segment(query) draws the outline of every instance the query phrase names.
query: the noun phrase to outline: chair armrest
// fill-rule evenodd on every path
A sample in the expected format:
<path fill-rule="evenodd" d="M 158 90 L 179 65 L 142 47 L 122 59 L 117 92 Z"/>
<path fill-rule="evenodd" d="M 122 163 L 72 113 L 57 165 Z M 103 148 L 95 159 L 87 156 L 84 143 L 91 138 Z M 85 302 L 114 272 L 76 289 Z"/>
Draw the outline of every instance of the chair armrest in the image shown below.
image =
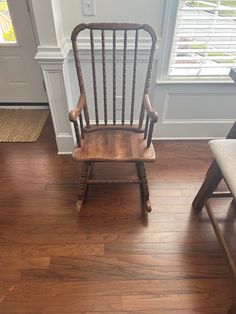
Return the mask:
<path fill-rule="evenodd" d="M 158 116 L 157 112 L 153 110 L 150 100 L 149 96 L 148 94 L 144 94 L 144 102 L 145 108 L 150 119 L 153 123 L 156 123 L 158 120 Z"/>
<path fill-rule="evenodd" d="M 85 95 L 83 94 L 81 94 L 79 98 L 79 100 L 75 108 L 70 111 L 69 115 L 69 119 L 72 123 L 73 122 L 77 121 L 77 119 L 81 113 L 83 108 L 85 104 Z"/>

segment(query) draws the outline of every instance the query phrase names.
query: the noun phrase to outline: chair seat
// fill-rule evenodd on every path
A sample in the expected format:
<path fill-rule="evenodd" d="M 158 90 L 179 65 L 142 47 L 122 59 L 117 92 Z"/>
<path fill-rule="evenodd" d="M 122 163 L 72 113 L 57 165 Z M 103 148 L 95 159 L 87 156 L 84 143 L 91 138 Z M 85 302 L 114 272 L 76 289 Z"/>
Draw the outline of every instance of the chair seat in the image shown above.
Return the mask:
<path fill-rule="evenodd" d="M 209 145 L 218 164 L 224 178 L 229 188 L 235 199 L 236 199 L 236 140 L 232 139 L 221 139 L 219 140 L 214 140 L 209 142 Z"/>
<path fill-rule="evenodd" d="M 85 133 L 85 139 L 82 140 L 81 148 L 75 148 L 73 155 L 74 160 L 79 161 L 136 161 L 151 162 L 155 161 L 155 152 L 152 143 L 148 149 L 147 146 L 147 142 L 143 138 L 143 134 L 137 133 L 133 131 L 121 130 L 94 130 L 94 131 Z"/>

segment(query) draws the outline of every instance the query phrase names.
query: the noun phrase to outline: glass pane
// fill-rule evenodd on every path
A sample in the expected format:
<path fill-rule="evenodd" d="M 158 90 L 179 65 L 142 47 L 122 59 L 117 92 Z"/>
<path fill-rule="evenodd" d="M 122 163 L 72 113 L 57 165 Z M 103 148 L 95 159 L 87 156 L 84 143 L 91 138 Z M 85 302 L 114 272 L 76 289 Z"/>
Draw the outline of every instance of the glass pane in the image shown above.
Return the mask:
<path fill-rule="evenodd" d="M 16 43 L 16 39 L 14 30 L 8 7 L 7 2 L 7 0 L 0 0 L 0 44 L 5 43 L 3 44 L 12 43 Z"/>

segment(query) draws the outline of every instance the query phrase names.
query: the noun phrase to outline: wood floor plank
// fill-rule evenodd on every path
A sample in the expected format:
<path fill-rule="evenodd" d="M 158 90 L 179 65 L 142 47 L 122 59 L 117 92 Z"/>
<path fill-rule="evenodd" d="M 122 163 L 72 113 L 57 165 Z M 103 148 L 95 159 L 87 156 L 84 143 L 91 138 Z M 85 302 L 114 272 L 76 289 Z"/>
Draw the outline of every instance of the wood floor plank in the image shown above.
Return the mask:
<path fill-rule="evenodd" d="M 217 241 L 216 242 L 206 243 L 193 243 L 189 246 L 185 246 L 181 243 L 157 243 L 159 244 L 153 243 L 127 243 L 124 245 L 120 243 L 105 243 L 105 256 L 113 256 L 117 254 L 131 255 L 142 254 L 181 254 L 193 256 L 205 255 L 206 254 L 209 256 L 218 256 L 222 254 L 221 250 Z M 232 242 L 233 249 L 235 250 L 236 246 L 236 242 Z"/>
<path fill-rule="evenodd" d="M 83 296 L 83 298 L 74 295 L 70 296 L 65 296 L 67 297 L 61 296 L 55 297 L 49 300 L 45 297 L 41 298 L 37 298 L 36 302 L 32 302 L 34 301 L 25 299 L 23 303 L 22 300 L 14 300 L 13 302 L 9 302 L 7 298 L 2 302 L 0 309 L 4 313 L 18 314 L 27 313 L 35 313 L 56 314 L 61 313 L 66 314 L 75 312 L 80 313 L 86 311 L 98 311 L 107 312 L 114 311 L 118 310 L 118 311 L 122 310 L 122 300 L 121 296 Z M 58 299 L 59 297 L 63 297 L 63 303 Z"/>
<path fill-rule="evenodd" d="M 104 245 L 100 243 L 99 244 L 95 243 L 96 244 L 66 244 L 62 246 L 57 244 L 53 245 L 44 244 L 40 245 L 26 245 L 22 246 L 16 245 L 2 245 L 0 248 L 0 253 L 3 259 L 8 259 L 15 258 L 22 259 L 20 258 L 40 257 L 65 256 L 75 256 L 98 255 L 104 255 Z"/>
<path fill-rule="evenodd" d="M 64 282 L 52 283 L 48 281 L 41 283 L 33 282 L 23 282 L 18 286 L 10 286 L 3 295 L 5 301 L 0 304 L 2 310 L 11 308 L 12 313 L 19 313 L 23 310 L 27 313 L 31 313 L 35 310 L 45 313 L 71 313 L 88 311 L 95 312 L 99 311 L 111 313 L 116 312 L 121 313 L 121 299 L 122 301 L 122 310 L 127 311 L 135 312 L 137 307 L 139 308 L 138 313 L 143 306 L 144 308 L 146 302 L 148 303 L 147 307 L 143 311 L 149 310 L 158 312 L 172 310 L 187 312 L 187 310 L 198 313 L 211 313 L 214 309 L 214 295 L 219 293 L 219 296 L 217 309 L 223 309 L 222 303 L 229 302 L 232 295 L 230 281 L 219 279 L 207 279 L 198 280 L 193 279 L 189 280 L 161 280 L 155 281 L 151 280 L 141 281 L 110 281 L 101 283 L 100 281 L 90 282 Z M 155 300 L 161 301 L 161 297 L 167 298 L 167 302 L 161 303 L 153 310 L 151 309 Z M 143 305 L 138 301 L 136 305 L 131 305 L 131 302 L 136 302 L 140 295 L 144 301 Z M 198 302 L 191 304 L 190 297 L 196 301 L 206 299 L 207 303 Z M 225 300 L 225 296 L 220 293 L 225 289 L 229 299 Z M 186 297 L 184 306 L 180 307 L 181 300 Z M 173 294 L 175 294 L 175 302 L 170 304 Z M 22 294 L 27 296 L 27 298 L 22 298 Z M 151 302 L 147 302 L 147 297 Z M 179 291 L 177 296 L 176 291 Z M 165 307 L 169 304 L 168 308 Z M 32 304 L 35 304 L 34 308 Z M 176 308 L 174 304 L 177 304 Z"/>
<path fill-rule="evenodd" d="M 142 220 L 139 212 L 139 216 L 135 217 L 137 215 L 131 217 L 126 215 L 118 216 L 114 217 L 113 215 L 109 217 L 104 215 L 87 215 L 85 209 L 78 220 L 77 215 L 73 212 L 68 212 L 68 214 L 60 215 L 56 216 L 52 215 L 35 216 L 35 214 L 27 215 L 16 215 L 4 214 L 1 216 L 0 225 L 12 225 L 10 226 L 17 225 L 58 225 L 62 224 L 67 225 L 76 225 L 84 223 L 85 224 L 89 224 L 91 216 L 94 222 L 89 225 L 98 223 L 100 225 L 105 223 L 109 225 L 114 224 L 122 225 L 126 222 L 131 224 L 136 223 L 142 224 Z M 175 224 L 179 219 L 183 223 L 189 222 L 196 223 L 202 222 L 203 223 L 208 223 L 209 221 L 206 212 L 199 214 L 190 211 L 186 213 L 180 213 L 177 215 L 170 215 L 169 217 L 164 213 L 153 213 L 147 221 L 158 224 L 164 223 Z M 226 218 L 226 213 L 219 213 L 216 215 L 220 223 L 222 221 Z M 235 212 L 230 215 L 232 219 L 228 224 L 233 224 L 236 217 L 236 213 Z"/>
<path fill-rule="evenodd" d="M 32 279 L 43 280 L 47 279 L 56 280 L 59 278 L 64 281 L 88 281 L 101 280 L 105 281 L 110 280 L 161 280 L 166 279 L 170 280 L 209 278 L 229 278 L 229 274 L 227 266 L 222 256 L 212 258 L 208 256 L 206 258 L 184 255 L 174 255 L 170 254 L 150 255 L 123 255 L 108 257 L 98 257 L 94 256 L 81 258 L 65 257 L 53 257 L 48 268 L 30 268 L 21 270 L 22 279 Z"/>
<path fill-rule="evenodd" d="M 137 310 L 135 311 L 144 310 L 170 310 L 168 309 L 177 310 L 187 310 L 194 311 L 192 310 L 214 311 L 220 306 L 222 311 L 222 302 L 230 306 L 230 297 L 223 297 L 213 301 L 211 293 L 210 292 L 204 295 L 200 294 L 195 295 L 191 294 L 172 294 L 149 296 L 151 295 L 137 295 L 139 296 L 127 295 L 122 297 L 122 308 L 125 310 Z"/>
<path fill-rule="evenodd" d="M 127 295 L 142 295 L 147 294 L 151 295 L 173 293 L 179 292 L 180 293 L 205 294 L 210 291 L 213 295 L 221 292 L 225 289 L 229 296 L 233 294 L 232 287 L 232 283 L 228 278 L 214 279 L 210 278 L 206 279 L 195 279 L 193 278 L 188 280 L 173 280 L 169 279 L 161 280 L 127 280 L 85 281 L 61 281 L 63 280 L 53 281 L 46 279 L 44 281 L 26 280 L 22 280 L 14 283 L 1 281 L 1 293 L 4 294 L 11 292 L 11 297 L 20 301 L 23 294 L 29 297 L 28 303 L 31 300 L 35 302 L 38 298 L 42 298 L 46 296 L 50 299 L 60 295 L 71 296 L 69 295 L 82 296 L 110 296 L 114 295 L 118 296 Z"/>
<path fill-rule="evenodd" d="M 10 231 L 5 225 L 0 232 L 0 243 L 4 243 L 8 242 L 9 245 L 20 244 L 29 244 L 40 245 L 44 244 L 44 239 L 41 237 L 45 234 L 48 234 L 48 244 L 54 245 L 55 244 L 76 244 L 80 243 L 87 244 L 100 243 L 117 242 L 126 244 L 130 242 L 135 243 L 167 243 L 171 242 L 178 243 L 189 243 L 216 242 L 214 231 L 208 229 L 198 234 L 192 230 L 185 232 L 139 232 L 138 230 L 135 232 L 117 232 L 119 233 L 111 232 L 101 233 L 97 232 L 87 234 L 83 233 L 76 227 L 72 227 L 69 229 L 64 227 L 56 228 L 53 226 L 47 225 L 41 228 L 32 228 L 32 226 L 25 226 L 23 231 L 20 227 L 12 227 Z M 224 233 L 225 237 L 230 240 L 232 239 L 232 232 L 228 231 Z"/>

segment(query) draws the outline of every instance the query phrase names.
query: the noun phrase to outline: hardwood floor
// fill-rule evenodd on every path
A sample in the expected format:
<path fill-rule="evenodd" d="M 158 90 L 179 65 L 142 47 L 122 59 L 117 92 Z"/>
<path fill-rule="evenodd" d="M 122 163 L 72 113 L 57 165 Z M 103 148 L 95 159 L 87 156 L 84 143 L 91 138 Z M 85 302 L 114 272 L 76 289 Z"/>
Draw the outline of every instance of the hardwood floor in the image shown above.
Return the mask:
<path fill-rule="evenodd" d="M 80 313 L 95 314 L 105 313 L 118 314 L 157 314 L 226 313 L 233 301 L 234 292 L 226 263 L 205 211 L 198 213 L 191 210 L 191 203 L 204 177 L 212 156 L 205 141 L 160 141 L 155 144 L 158 159 L 156 163 L 146 165 L 149 180 L 151 200 L 153 211 L 145 218 L 140 216 L 141 205 L 139 188 L 135 185 L 111 185 L 105 189 L 102 185 L 89 187 L 87 200 L 78 216 L 75 207 L 78 189 L 79 167 L 69 156 L 58 156 L 51 124 L 49 120 L 39 141 L 33 144 L 0 144 L 0 314 L 76 314 Z M 236 252 L 235 223 L 236 212 L 230 204 L 231 199 L 217 199 L 213 201 L 216 214 L 232 252 Z M 122 164 L 114 169 L 112 164 L 95 165 L 94 173 L 101 176 L 106 166 L 106 179 L 111 175 L 118 176 L 124 173 L 132 178 L 134 171 L 132 164 Z"/>

